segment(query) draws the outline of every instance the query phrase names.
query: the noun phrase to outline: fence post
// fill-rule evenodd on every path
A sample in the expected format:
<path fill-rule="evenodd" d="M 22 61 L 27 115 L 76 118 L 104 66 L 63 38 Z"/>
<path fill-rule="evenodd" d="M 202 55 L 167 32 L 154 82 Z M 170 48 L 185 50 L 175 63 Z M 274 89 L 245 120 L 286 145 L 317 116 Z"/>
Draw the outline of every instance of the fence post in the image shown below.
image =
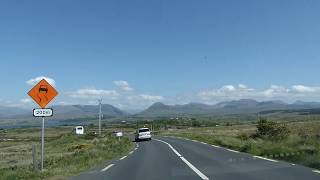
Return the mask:
<path fill-rule="evenodd" d="M 36 151 L 36 147 L 33 143 L 32 147 L 32 151 L 33 165 L 33 169 L 36 170 L 37 170 L 37 166 Z"/>

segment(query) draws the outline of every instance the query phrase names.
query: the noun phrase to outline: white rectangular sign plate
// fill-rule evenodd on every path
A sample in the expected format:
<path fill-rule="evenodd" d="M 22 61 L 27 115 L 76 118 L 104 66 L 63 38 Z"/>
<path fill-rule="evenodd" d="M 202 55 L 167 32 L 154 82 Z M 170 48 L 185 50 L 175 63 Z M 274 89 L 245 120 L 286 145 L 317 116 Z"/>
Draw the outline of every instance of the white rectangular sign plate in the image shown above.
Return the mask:
<path fill-rule="evenodd" d="M 33 116 L 36 117 L 49 117 L 53 116 L 53 110 L 49 108 L 45 109 L 34 109 L 33 112 Z"/>

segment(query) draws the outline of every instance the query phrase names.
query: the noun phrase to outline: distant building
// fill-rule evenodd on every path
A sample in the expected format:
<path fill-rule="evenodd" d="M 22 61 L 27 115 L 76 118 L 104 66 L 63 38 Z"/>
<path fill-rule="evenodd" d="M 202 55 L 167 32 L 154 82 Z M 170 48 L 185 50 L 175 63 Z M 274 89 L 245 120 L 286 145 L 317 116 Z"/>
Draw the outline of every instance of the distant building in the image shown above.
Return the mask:
<path fill-rule="evenodd" d="M 79 135 L 83 135 L 84 134 L 84 130 L 83 126 L 76 126 L 74 130 L 75 130 L 75 134 Z"/>

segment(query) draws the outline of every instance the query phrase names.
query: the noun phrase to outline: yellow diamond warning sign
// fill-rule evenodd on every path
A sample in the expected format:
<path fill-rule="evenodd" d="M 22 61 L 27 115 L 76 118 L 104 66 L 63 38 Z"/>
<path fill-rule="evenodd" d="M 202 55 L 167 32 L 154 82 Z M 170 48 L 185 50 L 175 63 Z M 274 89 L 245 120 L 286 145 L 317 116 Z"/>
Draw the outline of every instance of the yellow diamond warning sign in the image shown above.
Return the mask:
<path fill-rule="evenodd" d="M 28 94 L 41 108 L 45 108 L 48 103 L 56 96 L 57 96 L 58 93 L 53 86 L 52 86 L 44 79 L 43 79 L 29 91 Z"/>

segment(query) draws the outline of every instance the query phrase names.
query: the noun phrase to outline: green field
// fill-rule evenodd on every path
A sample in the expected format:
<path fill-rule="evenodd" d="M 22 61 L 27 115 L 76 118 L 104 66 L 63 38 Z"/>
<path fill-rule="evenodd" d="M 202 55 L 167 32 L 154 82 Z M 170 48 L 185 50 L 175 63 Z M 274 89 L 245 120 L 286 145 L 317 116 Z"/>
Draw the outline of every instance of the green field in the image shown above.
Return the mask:
<path fill-rule="evenodd" d="M 72 133 L 72 127 L 61 127 L 59 128 L 47 128 L 45 134 L 45 170 L 42 172 L 38 170 L 33 170 L 32 159 L 32 145 L 35 144 L 37 152 L 37 166 L 40 166 L 40 133 L 41 129 L 35 128 L 0 130 L 0 173 L 1 179 L 64 179 L 70 176 L 74 175 L 112 159 L 122 156 L 134 148 L 134 144 L 127 138 L 122 138 L 120 141 L 111 135 L 112 129 L 104 129 L 101 138 L 92 133 L 88 133 L 85 135 L 76 135 Z M 92 130 L 87 130 L 87 132 L 94 131 Z"/>

